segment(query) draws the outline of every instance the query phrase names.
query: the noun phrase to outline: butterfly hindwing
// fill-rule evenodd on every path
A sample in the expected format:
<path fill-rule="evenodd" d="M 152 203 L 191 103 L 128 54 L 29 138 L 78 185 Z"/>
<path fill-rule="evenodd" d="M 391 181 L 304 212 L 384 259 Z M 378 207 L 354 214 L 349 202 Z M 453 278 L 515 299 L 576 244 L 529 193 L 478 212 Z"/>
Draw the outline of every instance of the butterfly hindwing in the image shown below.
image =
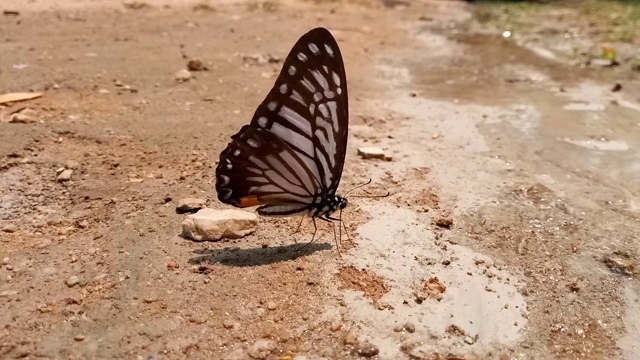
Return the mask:
<path fill-rule="evenodd" d="M 283 63 L 283 67 L 273 87 L 257 109 L 250 124 L 244 127 L 232 137 L 232 141 L 222 153 L 216 172 L 218 197 L 222 202 L 241 207 L 259 205 L 268 205 L 262 212 L 270 210 L 274 213 L 296 213 L 335 195 L 341 176 L 346 152 L 348 129 L 348 114 L 347 87 L 343 61 L 337 43 L 329 31 L 323 28 L 316 28 L 303 35 L 296 43 Z"/>

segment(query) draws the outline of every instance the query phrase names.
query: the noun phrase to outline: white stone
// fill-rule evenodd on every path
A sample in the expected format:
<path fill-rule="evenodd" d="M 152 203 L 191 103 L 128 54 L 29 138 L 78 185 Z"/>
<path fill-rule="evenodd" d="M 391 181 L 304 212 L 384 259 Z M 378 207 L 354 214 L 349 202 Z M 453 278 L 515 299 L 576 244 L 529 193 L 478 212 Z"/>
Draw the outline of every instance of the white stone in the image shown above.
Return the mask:
<path fill-rule="evenodd" d="M 185 69 L 180 69 L 175 75 L 175 79 L 179 82 L 183 82 L 188 81 L 191 77 L 191 73 L 189 70 Z"/>
<path fill-rule="evenodd" d="M 66 169 L 61 172 L 58 175 L 56 180 L 59 182 L 70 181 L 73 173 L 73 170 L 71 169 Z"/>
<path fill-rule="evenodd" d="M 267 359 L 270 353 L 276 349 L 276 344 L 273 340 L 263 339 L 258 340 L 252 345 L 248 348 L 247 352 L 249 356 L 253 359 Z"/>
<path fill-rule="evenodd" d="M 198 210 L 204 208 L 206 203 L 206 200 L 197 198 L 184 198 L 179 200 L 175 210 L 177 210 L 181 212 L 185 212 Z"/>
<path fill-rule="evenodd" d="M 196 214 L 187 215 L 182 223 L 183 236 L 198 241 L 214 241 L 226 238 L 241 238 L 254 232 L 257 224 L 257 215 L 254 213 L 236 209 L 217 210 L 215 209 L 206 208 L 199 210 Z"/>
<path fill-rule="evenodd" d="M 362 148 L 358 148 L 358 155 L 365 159 L 385 159 L 385 154 L 383 150 L 383 149 L 376 147 L 360 147 Z"/>

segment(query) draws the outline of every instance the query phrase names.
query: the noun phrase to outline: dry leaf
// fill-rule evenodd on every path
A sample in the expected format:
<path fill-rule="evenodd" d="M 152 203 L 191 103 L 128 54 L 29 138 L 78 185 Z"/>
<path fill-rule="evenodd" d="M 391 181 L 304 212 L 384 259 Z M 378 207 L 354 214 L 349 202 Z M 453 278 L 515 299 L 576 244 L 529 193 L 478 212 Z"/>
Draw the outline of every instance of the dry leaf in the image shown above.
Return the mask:
<path fill-rule="evenodd" d="M 30 92 L 32 93 L 8 93 L 0 95 L 0 104 L 8 103 L 13 102 L 28 100 L 41 97 L 44 94 L 42 93 Z"/>

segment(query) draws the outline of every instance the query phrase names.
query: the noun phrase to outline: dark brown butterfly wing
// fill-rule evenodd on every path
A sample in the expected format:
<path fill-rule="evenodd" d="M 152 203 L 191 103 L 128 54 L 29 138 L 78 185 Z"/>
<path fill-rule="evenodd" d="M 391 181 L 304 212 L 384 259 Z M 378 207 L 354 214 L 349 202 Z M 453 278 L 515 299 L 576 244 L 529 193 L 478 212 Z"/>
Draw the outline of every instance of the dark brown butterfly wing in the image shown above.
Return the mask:
<path fill-rule="evenodd" d="M 217 170 L 216 185 L 219 201 L 241 207 L 268 204 L 272 214 L 286 214 L 300 212 L 335 195 L 342 174 L 346 151 L 348 132 L 348 106 L 346 78 L 343 61 L 338 45 L 329 31 L 323 28 L 316 28 L 303 35 L 292 48 L 273 87 L 256 111 L 251 122 L 232 137 L 232 141 L 221 154 Z"/>

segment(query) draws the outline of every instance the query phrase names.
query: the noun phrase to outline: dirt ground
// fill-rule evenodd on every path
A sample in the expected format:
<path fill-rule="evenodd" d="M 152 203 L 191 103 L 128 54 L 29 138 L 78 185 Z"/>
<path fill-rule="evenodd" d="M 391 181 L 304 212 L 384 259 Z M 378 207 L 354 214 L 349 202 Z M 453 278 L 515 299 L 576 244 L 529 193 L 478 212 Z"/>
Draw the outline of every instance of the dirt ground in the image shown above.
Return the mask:
<path fill-rule="evenodd" d="M 6 107 L 4 113 L 28 106 L 27 123 L 0 122 L 0 358 L 51 359 L 518 359 L 640 359 L 640 150 L 640 73 L 631 66 L 640 40 L 617 44 L 561 27 L 571 11 L 551 9 L 526 32 L 499 28 L 496 22 L 477 21 L 475 5 L 457 1 L 326 1 L 234 2 L 64 0 L 3 0 L 0 9 L 0 93 L 42 91 L 45 96 Z M 319 241 L 298 251 L 313 232 L 308 220 L 297 234 L 298 219 L 260 219 L 256 233 L 240 240 L 193 242 L 180 237 L 182 216 L 174 211 L 179 198 L 205 198 L 210 208 L 224 208 L 215 195 L 215 165 L 230 136 L 248 121 L 280 71 L 281 61 L 299 36 L 316 25 L 332 30 L 344 55 L 350 90 L 350 141 L 341 190 L 374 178 L 362 192 L 375 194 L 390 190 L 391 197 L 380 199 L 354 198 L 343 215 L 355 245 L 336 252 L 331 228 L 322 224 Z M 619 67 L 581 61 L 612 43 L 618 48 Z M 393 156 L 392 161 L 359 159 L 356 148 L 377 145 Z M 181 83 L 175 76 L 193 57 L 202 59 L 207 68 Z M 60 182 L 55 179 L 60 168 L 74 169 L 71 180 Z"/>

